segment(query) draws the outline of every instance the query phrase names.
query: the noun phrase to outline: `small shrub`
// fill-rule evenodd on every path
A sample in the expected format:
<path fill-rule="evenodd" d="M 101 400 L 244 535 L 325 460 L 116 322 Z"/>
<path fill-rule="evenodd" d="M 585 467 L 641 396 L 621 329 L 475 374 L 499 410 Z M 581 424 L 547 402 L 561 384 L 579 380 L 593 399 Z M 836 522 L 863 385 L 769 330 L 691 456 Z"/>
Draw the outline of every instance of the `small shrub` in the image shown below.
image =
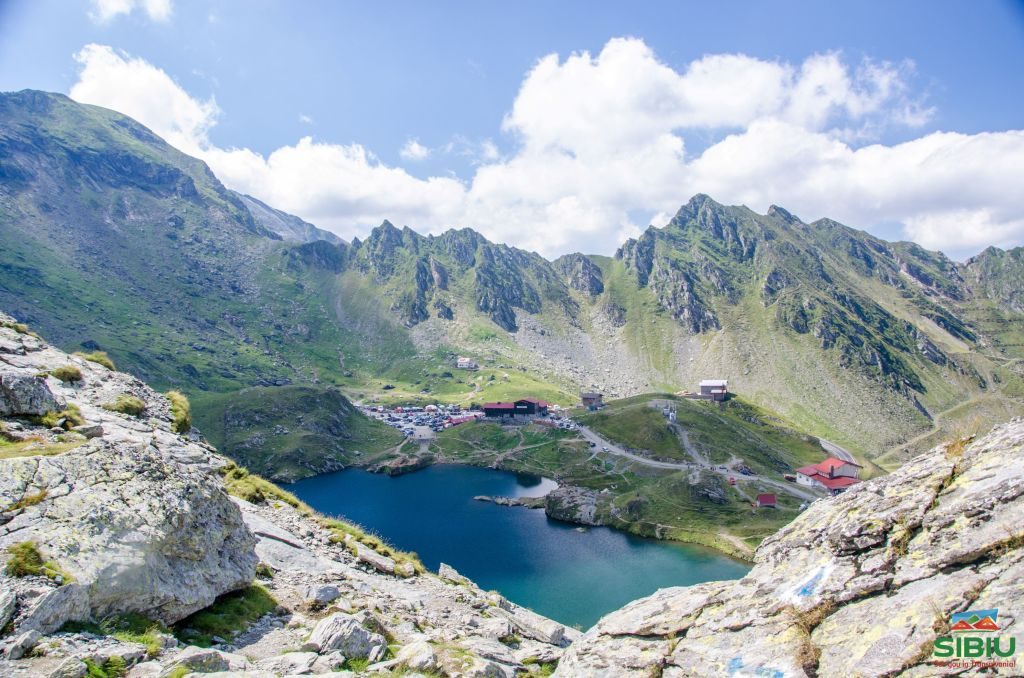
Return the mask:
<path fill-rule="evenodd" d="M 31 541 L 25 541 L 10 546 L 6 549 L 10 557 L 5 568 L 5 573 L 12 577 L 43 576 L 55 580 L 60 577 L 63 583 L 69 583 L 73 578 L 52 561 L 44 561 L 41 553 L 35 543 Z"/>
<path fill-rule="evenodd" d="M 166 678 L 183 678 L 191 672 L 191 669 L 185 666 L 176 666 L 167 674 Z"/>
<path fill-rule="evenodd" d="M 269 580 L 273 579 L 275 572 L 273 568 L 267 564 L 262 562 L 257 564 L 255 571 L 255 575 L 258 579 Z"/>
<path fill-rule="evenodd" d="M 182 433 L 186 433 L 192 428 L 192 420 L 189 399 L 179 391 L 173 390 L 165 394 L 169 401 L 173 420 L 172 428 L 175 432 Z"/>
<path fill-rule="evenodd" d="M 65 383 L 79 383 L 84 379 L 80 368 L 74 365 L 66 365 L 54 369 L 49 372 L 50 375 Z"/>
<path fill-rule="evenodd" d="M 126 394 L 120 394 L 113 403 L 104 404 L 102 407 L 107 410 L 121 413 L 137 417 L 141 415 L 145 410 L 146 406 L 144 401 L 134 395 Z"/>
<path fill-rule="evenodd" d="M 115 365 L 107 353 L 102 351 L 97 351 L 89 353 L 77 352 L 73 354 L 86 360 L 100 365 L 112 371 L 116 369 Z"/>

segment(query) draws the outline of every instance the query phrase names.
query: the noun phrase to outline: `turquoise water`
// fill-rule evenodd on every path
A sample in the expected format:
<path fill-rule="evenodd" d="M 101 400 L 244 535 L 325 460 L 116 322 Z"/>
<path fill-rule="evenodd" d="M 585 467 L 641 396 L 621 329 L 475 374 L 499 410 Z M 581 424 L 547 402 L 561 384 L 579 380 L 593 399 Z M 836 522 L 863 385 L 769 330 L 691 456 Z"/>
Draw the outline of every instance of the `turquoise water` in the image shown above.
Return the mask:
<path fill-rule="evenodd" d="M 549 519 L 542 510 L 501 506 L 473 500 L 473 496 L 540 496 L 555 486 L 551 480 L 468 466 L 442 465 L 394 478 L 353 469 L 300 481 L 288 488 L 318 511 L 351 520 L 381 535 L 398 548 L 417 552 L 426 566 L 435 572 L 440 562 L 448 563 L 486 589 L 495 589 L 513 601 L 566 624 L 588 628 L 604 614 L 661 588 L 744 576 L 749 567 L 708 549 L 640 538 L 607 528 L 591 528 L 582 533 L 574 526 Z"/>

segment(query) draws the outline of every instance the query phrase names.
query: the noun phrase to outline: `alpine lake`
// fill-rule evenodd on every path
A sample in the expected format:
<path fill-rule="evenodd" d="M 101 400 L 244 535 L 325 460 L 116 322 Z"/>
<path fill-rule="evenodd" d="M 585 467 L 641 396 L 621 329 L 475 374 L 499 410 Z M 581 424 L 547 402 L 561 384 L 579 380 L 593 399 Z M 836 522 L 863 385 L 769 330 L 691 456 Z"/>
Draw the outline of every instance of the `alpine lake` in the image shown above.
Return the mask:
<path fill-rule="evenodd" d="M 548 518 L 543 510 L 505 506 L 474 500 L 477 495 L 520 497 L 544 495 L 557 485 L 548 479 L 496 470 L 456 465 L 438 465 L 396 477 L 352 469 L 305 479 L 288 488 L 320 513 L 350 520 L 379 535 L 399 549 L 417 552 L 425 566 L 435 572 L 441 562 L 447 563 L 486 590 L 494 589 L 510 600 L 567 625 L 588 629 L 603 615 L 661 588 L 743 577 L 750 567 L 708 548 L 642 538 L 605 527 L 583 528 Z"/>

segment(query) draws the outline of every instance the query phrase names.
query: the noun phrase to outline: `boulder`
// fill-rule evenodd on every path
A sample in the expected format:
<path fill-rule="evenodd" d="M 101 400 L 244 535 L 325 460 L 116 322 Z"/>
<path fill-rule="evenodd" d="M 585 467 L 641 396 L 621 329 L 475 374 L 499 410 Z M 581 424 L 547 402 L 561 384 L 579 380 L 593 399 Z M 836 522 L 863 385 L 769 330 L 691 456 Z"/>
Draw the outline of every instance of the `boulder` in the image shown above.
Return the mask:
<path fill-rule="evenodd" d="M 89 591 L 77 582 L 59 586 L 51 583 L 35 586 L 22 587 L 20 582 L 15 581 L 12 585 L 21 587 L 19 597 L 22 602 L 22 610 L 16 620 L 16 628 L 23 631 L 36 630 L 42 633 L 49 633 L 59 628 L 68 621 L 87 620 L 90 616 Z"/>
<path fill-rule="evenodd" d="M 318 656 L 316 652 L 286 652 L 288 653 L 258 661 L 255 666 L 258 670 L 268 671 L 276 675 L 301 675 L 311 673 Z"/>
<path fill-rule="evenodd" d="M 34 541 L 47 559 L 52 560 L 71 575 L 74 583 L 48 591 L 21 605 L 26 610 L 16 621 L 18 628 L 35 628 L 46 634 L 70 619 L 101 618 L 113 613 L 137 612 L 160 622 L 170 624 L 212 603 L 218 595 L 250 585 L 255 573 L 254 539 L 243 523 L 237 507 L 203 468 L 172 463 L 162 450 L 150 444 L 148 435 L 144 442 L 124 437 L 118 440 L 96 439 L 64 455 L 0 459 L 0 505 L 8 505 L 31 492 L 47 491 L 42 510 L 24 511 L 0 527 L 0 550 L 26 540 Z"/>
<path fill-rule="evenodd" d="M 355 550 L 357 559 L 361 562 L 368 565 L 381 572 L 388 574 L 394 574 L 396 570 L 396 563 L 392 558 L 385 556 L 362 544 L 353 540 L 349 542 Z"/>
<path fill-rule="evenodd" d="M 88 669 L 87 665 L 82 660 L 77 657 L 68 657 L 55 669 L 48 674 L 47 678 L 82 678 L 87 675 Z"/>
<path fill-rule="evenodd" d="M 2 648 L 4 655 L 9 659 L 13 660 L 20 659 L 33 649 L 39 641 L 42 636 L 37 630 L 28 630 L 12 638 L 5 643 Z"/>
<path fill-rule="evenodd" d="M 39 416 L 51 411 L 61 411 L 66 405 L 64 399 L 52 392 L 45 378 L 21 374 L 9 373 L 0 373 L 0 416 Z"/>
<path fill-rule="evenodd" d="M 100 437 L 104 436 L 104 430 L 102 425 L 98 424 L 84 424 L 82 425 L 76 426 L 71 429 L 73 432 L 78 433 L 88 439 Z"/>
<path fill-rule="evenodd" d="M 0 590 L 0 629 L 4 628 L 10 620 L 15 610 L 17 599 L 16 593 L 10 588 L 5 587 Z"/>
<path fill-rule="evenodd" d="M 339 598 L 341 594 L 337 586 L 331 585 L 312 585 L 305 588 L 303 595 L 304 602 L 312 607 L 318 608 L 322 608 L 326 606 Z"/>
<path fill-rule="evenodd" d="M 438 659 L 433 647 L 431 644 L 425 641 L 418 641 L 408 644 L 400 649 L 395 658 L 399 665 L 403 665 L 412 670 L 421 671 L 434 671 L 438 666 Z"/>
<path fill-rule="evenodd" d="M 438 570 L 438 576 L 443 580 L 453 584 L 467 586 L 472 584 L 469 579 L 459 573 L 456 569 L 445 563 L 440 563 Z"/>
<path fill-rule="evenodd" d="M 317 652 L 322 653 L 338 651 L 350 658 L 368 658 L 372 660 L 382 647 L 386 651 L 387 642 L 385 638 L 364 628 L 356 617 L 343 613 L 335 613 L 320 621 L 314 629 L 308 643 L 317 648 Z"/>
<path fill-rule="evenodd" d="M 243 671 L 250 668 L 249 661 L 244 657 L 210 648 L 202 648 L 194 646 L 188 646 L 175 656 L 171 662 L 165 666 L 160 675 L 164 678 L 174 673 L 177 668 L 182 667 L 196 673 L 209 673 L 231 671 Z"/>

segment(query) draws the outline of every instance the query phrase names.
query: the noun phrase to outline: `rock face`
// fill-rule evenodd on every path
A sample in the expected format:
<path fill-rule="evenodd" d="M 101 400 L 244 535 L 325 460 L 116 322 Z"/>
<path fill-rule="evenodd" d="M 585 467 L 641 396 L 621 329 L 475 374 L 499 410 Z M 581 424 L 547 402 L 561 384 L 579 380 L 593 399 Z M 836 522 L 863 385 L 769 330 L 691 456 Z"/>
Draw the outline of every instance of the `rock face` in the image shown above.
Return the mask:
<path fill-rule="evenodd" d="M 598 495 L 596 491 L 563 484 L 546 495 L 545 513 L 552 518 L 583 525 L 596 526 L 602 524 L 596 518 Z"/>
<path fill-rule="evenodd" d="M 835 499 L 818 501 L 798 519 L 762 544 L 755 557 L 757 564 L 742 580 L 666 589 L 607 615 L 568 650 L 555 675 L 564 676 L 617 676 L 766 675 L 771 676 L 934 675 L 943 671 L 931 663 L 934 640 L 948 633 L 950 614 L 964 610 L 1000 608 L 1001 635 L 1020 635 L 1017 611 L 1024 600 L 1024 535 L 1019 518 L 1024 514 L 1024 420 L 1016 419 L 968 445 L 941 446 L 913 460 L 893 474 L 861 484 Z M 994 669 L 995 674 L 1019 675 L 1019 667 Z"/>

